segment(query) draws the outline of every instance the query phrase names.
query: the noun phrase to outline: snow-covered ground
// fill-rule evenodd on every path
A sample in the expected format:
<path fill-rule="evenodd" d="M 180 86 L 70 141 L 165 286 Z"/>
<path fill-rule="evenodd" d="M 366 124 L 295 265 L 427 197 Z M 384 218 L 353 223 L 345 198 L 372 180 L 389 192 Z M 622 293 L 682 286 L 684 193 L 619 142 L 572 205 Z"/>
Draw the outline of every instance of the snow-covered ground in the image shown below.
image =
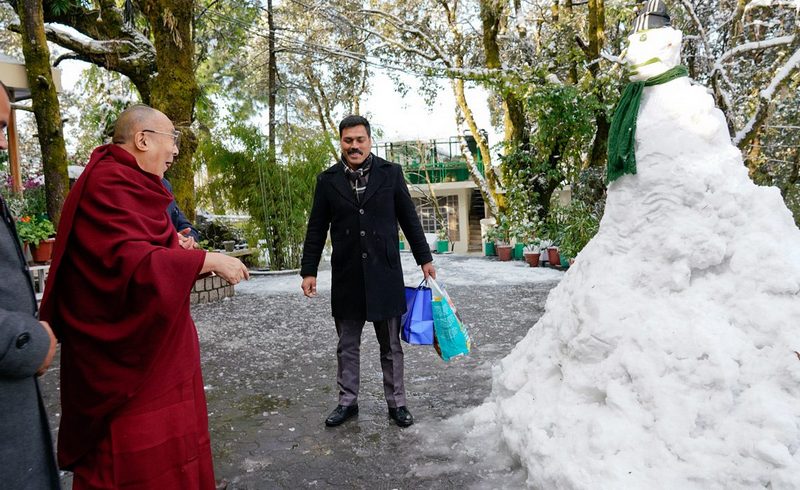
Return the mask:
<path fill-rule="evenodd" d="M 437 281 L 447 286 L 465 286 L 517 284 L 557 281 L 563 276 L 563 272 L 547 268 L 532 268 L 522 261 L 499 262 L 493 259 L 483 257 L 442 254 L 444 255 L 434 255 L 434 264 L 437 269 Z M 282 274 L 280 275 L 259 275 L 236 286 L 237 294 L 257 294 L 264 295 L 290 293 L 302 294 L 300 287 L 301 279 L 298 274 Z M 401 258 L 406 286 L 417 286 L 423 278 L 420 269 L 416 264 L 411 253 L 402 253 Z M 329 291 L 331 286 L 331 275 L 329 267 L 322 267 L 317 278 L 317 291 Z"/>
<path fill-rule="evenodd" d="M 756 186 L 749 178 L 738 149 L 732 144 L 725 121 L 706 89 L 683 77 L 644 89 L 636 132 L 637 174 L 623 176 L 610 184 L 606 209 L 597 234 L 547 298 L 545 313 L 505 358 L 494 364 L 491 396 L 481 405 L 434 427 L 418 426 L 431 440 L 420 447 L 423 460 L 436 462 L 436 451 L 467 455 L 457 463 L 508 469 L 512 475 L 521 465 L 528 487 L 550 489 L 659 489 L 800 488 L 800 234 L 777 189 Z M 436 257 L 442 283 L 463 288 L 557 280 L 561 273 L 546 269 L 531 269 L 521 262 L 501 263 L 481 258 Z M 653 53 L 644 45 L 632 46 L 627 55 L 652 70 L 658 67 L 648 61 L 659 54 L 662 61 L 679 59 L 668 52 L 681 48 L 680 33 L 666 27 L 630 37 L 634 43 L 661 43 Z M 259 294 L 299 291 L 300 278 L 295 276 L 255 279 L 237 290 Z M 410 255 L 403 256 L 406 285 L 417 285 L 421 276 Z M 419 476 L 443 470 L 434 464 L 411 469 Z M 319 290 L 330 289 L 330 274 L 320 274 Z M 509 317 L 516 313 L 504 309 L 500 316 Z"/>

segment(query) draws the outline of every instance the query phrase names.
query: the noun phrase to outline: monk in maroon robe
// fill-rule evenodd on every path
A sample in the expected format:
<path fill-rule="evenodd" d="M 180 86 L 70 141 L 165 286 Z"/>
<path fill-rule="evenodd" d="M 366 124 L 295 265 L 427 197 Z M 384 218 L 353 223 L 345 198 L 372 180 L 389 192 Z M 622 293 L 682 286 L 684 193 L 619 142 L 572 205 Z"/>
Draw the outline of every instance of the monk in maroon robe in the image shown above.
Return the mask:
<path fill-rule="evenodd" d="M 50 322 L 61 343 L 61 391 L 62 413 L 58 438 L 58 459 L 61 467 L 74 472 L 73 489 L 117 488 L 134 489 L 211 489 L 215 488 L 197 334 L 189 309 L 190 290 L 199 274 L 214 272 L 233 284 L 249 276 L 241 261 L 222 254 L 183 249 L 166 211 L 172 197 L 160 181 L 177 154 L 179 134 L 165 114 L 145 106 L 133 106 L 122 113 L 115 126 L 114 143 L 97 148 L 64 204 L 52 263 L 40 315 L 42 319 Z"/>

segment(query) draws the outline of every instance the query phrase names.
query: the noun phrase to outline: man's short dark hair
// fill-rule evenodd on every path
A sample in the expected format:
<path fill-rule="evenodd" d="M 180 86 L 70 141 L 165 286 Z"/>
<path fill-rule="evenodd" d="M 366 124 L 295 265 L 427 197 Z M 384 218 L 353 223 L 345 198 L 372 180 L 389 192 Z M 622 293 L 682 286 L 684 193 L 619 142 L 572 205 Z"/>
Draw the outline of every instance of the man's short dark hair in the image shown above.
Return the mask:
<path fill-rule="evenodd" d="M 339 134 L 341 135 L 344 129 L 358 126 L 363 125 L 366 129 L 367 134 L 371 139 L 371 130 L 370 125 L 367 119 L 361 116 L 355 115 L 349 115 L 340 122 L 339 127 Z"/>

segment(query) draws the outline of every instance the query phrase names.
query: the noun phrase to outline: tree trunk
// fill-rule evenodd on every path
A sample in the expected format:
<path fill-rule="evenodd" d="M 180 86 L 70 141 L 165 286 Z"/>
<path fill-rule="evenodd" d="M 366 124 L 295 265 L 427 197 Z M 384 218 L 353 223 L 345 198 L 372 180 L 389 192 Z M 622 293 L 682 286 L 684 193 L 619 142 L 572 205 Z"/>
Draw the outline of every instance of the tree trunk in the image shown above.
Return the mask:
<path fill-rule="evenodd" d="M 505 3 L 498 0 L 481 0 L 480 8 L 483 32 L 482 37 L 486 60 L 486 68 L 491 69 L 501 69 L 500 50 L 498 38 L 501 28 L 506 19 Z M 518 147 L 526 147 L 529 140 L 527 132 L 525 108 L 524 103 L 511 88 L 501 81 L 501 96 L 503 101 L 504 123 L 504 135 L 506 143 L 506 152 Z"/>
<path fill-rule="evenodd" d="M 277 72 L 275 56 L 275 31 L 273 13 L 272 0 L 267 0 L 268 40 L 269 59 L 268 60 L 268 110 L 269 114 L 268 125 L 269 132 L 268 137 L 268 159 L 270 164 L 276 164 L 276 121 L 275 117 L 277 88 L 276 86 Z"/>
<path fill-rule="evenodd" d="M 281 174 L 280 169 L 276 168 L 276 123 L 275 112 L 276 108 L 277 76 L 275 41 L 275 33 L 272 0 L 267 0 L 268 46 L 268 152 L 266 165 L 277 175 Z M 275 217 L 271 217 L 274 221 L 272 228 L 272 232 L 267 234 L 266 238 L 271 241 L 271 259 L 278 270 L 286 268 L 286 254 L 284 242 L 284 234 L 280 227 L 287 225 Z"/>
<path fill-rule="evenodd" d="M 492 167 L 490 151 L 487 143 L 480 132 L 466 98 L 463 79 L 452 79 L 452 86 L 455 94 L 456 102 L 462 113 L 469 129 L 471 133 L 475 138 L 480 155 L 484 165 L 484 171 L 488 187 L 488 192 L 492 195 L 484 195 L 485 202 L 490 202 L 497 203 L 495 211 L 502 211 L 504 208 L 504 203 L 503 196 L 497 193 L 497 179 Z M 483 186 L 476 182 L 481 190 L 483 191 Z"/>
<path fill-rule="evenodd" d="M 586 165 L 588 167 L 601 167 L 605 166 L 607 161 L 608 141 L 610 127 L 610 123 L 604 109 L 599 109 L 595 116 L 595 121 L 596 129 L 595 136 L 592 147 L 589 160 Z M 598 99 L 603 99 L 599 95 Z"/>
<path fill-rule="evenodd" d="M 605 37 L 605 17 L 604 0 L 588 0 L 589 14 L 589 43 L 587 55 L 591 76 L 596 79 L 600 64 L 596 62 L 599 58 L 604 45 Z M 607 159 L 607 149 L 610 124 L 604 108 L 604 98 L 602 92 L 598 92 L 597 96 L 600 106 L 595 115 L 596 132 L 587 167 L 605 166 Z"/>
<path fill-rule="evenodd" d="M 197 147 L 197 139 L 191 128 L 195 104 L 200 92 L 195 76 L 193 30 L 193 0 L 142 0 L 141 5 L 143 14 L 146 16 L 151 27 L 156 51 L 156 62 L 158 70 L 150 86 L 150 104 L 168 116 L 182 134 L 180 153 L 168 173 L 177 203 L 191 221 L 195 218 L 194 174 L 192 166 L 193 155 Z"/>
<path fill-rule="evenodd" d="M 45 36 L 42 0 L 22 0 L 15 6 L 20 19 L 23 49 L 26 66 L 28 84 L 31 90 L 33 111 L 35 115 L 42 157 L 42 163 L 45 182 L 46 201 L 48 214 L 56 226 L 60 219 L 61 211 L 68 189 L 67 158 L 60 111 L 60 106 L 51 72 L 50 55 Z"/>

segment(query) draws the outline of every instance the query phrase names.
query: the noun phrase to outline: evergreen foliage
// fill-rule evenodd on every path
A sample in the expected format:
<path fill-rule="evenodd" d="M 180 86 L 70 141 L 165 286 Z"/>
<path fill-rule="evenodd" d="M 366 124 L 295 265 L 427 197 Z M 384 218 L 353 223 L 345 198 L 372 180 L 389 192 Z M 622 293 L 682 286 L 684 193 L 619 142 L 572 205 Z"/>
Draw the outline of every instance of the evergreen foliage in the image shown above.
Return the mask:
<path fill-rule="evenodd" d="M 330 163 L 329 142 L 319 133 L 297 131 L 283 138 L 279 162 L 270 165 L 266 140 L 259 128 L 247 123 L 231 122 L 226 131 L 216 137 L 205 138 L 198 150 L 198 157 L 207 169 L 209 178 L 199 197 L 201 203 L 221 214 L 229 210 L 238 210 L 248 213 L 256 225 L 249 239 L 251 246 L 256 246 L 259 239 L 264 239 L 270 269 L 286 269 L 299 267 L 307 220 L 313 197 L 317 174 Z"/>
<path fill-rule="evenodd" d="M 512 147 L 503 158 L 504 182 L 506 186 L 509 213 L 513 221 L 518 223 L 544 221 L 548 217 L 551 198 L 555 190 L 562 185 L 576 180 L 581 169 L 584 155 L 589 151 L 594 130 L 593 119 L 598 103 L 593 95 L 585 93 L 570 85 L 548 84 L 532 89 L 527 101 L 528 110 L 534 119 L 536 130 L 531 136 L 529 147 Z"/>

